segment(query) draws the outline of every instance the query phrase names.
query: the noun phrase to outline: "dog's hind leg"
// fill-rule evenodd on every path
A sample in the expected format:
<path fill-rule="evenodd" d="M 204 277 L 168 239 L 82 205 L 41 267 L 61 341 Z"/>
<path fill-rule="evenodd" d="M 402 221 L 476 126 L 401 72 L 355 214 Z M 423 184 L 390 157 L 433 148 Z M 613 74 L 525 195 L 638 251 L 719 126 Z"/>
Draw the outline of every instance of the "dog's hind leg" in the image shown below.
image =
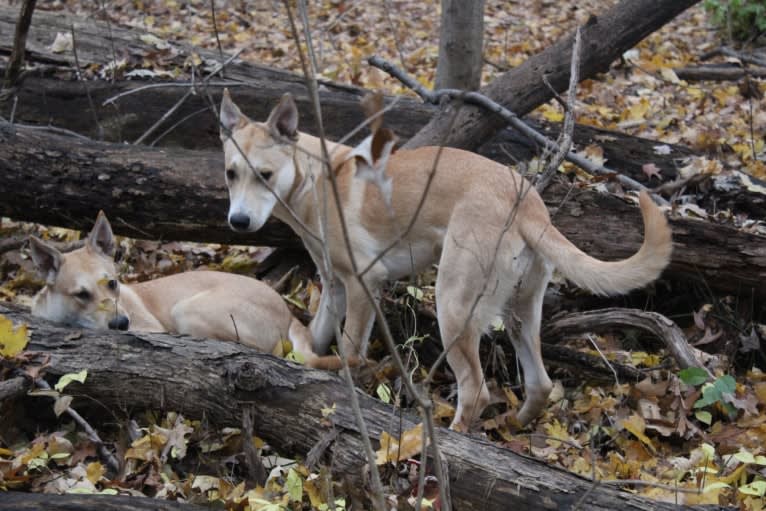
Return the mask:
<path fill-rule="evenodd" d="M 479 240 L 469 246 L 464 246 L 454 240 L 474 241 L 472 236 L 459 227 L 452 227 L 446 238 L 440 261 L 436 285 L 436 296 L 439 327 L 443 345 L 447 353 L 447 361 L 455 376 L 457 383 L 458 399 L 456 412 L 450 428 L 468 431 L 490 401 L 479 355 L 480 336 L 492 319 L 500 314 L 507 299 L 507 294 L 497 276 L 499 272 L 488 266 L 492 255 L 479 252 L 490 243 L 484 244 Z"/>
<path fill-rule="evenodd" d="M 523 270 L 517 294 L 512 300 L 512 310 L 505 319 L 506 329 L 522 365 L 526 398 L 516 417 L 521 425 L 525 425 L 540 415 L 547 403 L 547 400 L 552 389 L 552 383 L 543 364 L 540 342 L 540 326 L 544 294 L 552 273 L 550 265 L 536 254 L 531 260 L 530 268 Z"/>

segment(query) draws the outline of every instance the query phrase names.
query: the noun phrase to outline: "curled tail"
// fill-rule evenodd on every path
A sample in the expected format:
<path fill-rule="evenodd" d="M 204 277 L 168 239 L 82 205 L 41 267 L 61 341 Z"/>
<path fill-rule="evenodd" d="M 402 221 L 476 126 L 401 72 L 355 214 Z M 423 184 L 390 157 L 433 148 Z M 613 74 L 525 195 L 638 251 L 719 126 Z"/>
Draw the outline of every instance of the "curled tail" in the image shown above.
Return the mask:
<path fill-rule="evenodd" d="M 578 286 L 600 295 L 610 295 L 623 294 L 633 289 L 642 287 L 656 279 L 669 262 L 672 250 L 671 230 L 665 217 L 646 192 L 642 191 L 638 197 L 644 224 L 644 241 L 638 252 L 626 259 L 612 262 L 602 261 L 587 255 L 575 246 L 549 222 L 544 225 L 538 222 L 531 222 L 521 225 L 521 231 L 525 240 L 531 248 L 553 263 L 562 274 Z"/>

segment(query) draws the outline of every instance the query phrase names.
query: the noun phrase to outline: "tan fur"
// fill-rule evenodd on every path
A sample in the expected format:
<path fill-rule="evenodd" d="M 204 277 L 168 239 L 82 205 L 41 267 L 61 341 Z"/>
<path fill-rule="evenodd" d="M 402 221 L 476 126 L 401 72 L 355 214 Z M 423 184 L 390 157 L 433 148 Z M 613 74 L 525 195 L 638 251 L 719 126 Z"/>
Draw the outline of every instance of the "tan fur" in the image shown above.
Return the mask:
<path fill-rule="evenodd" d="M 489 399 L 477 351 L 481 334 L 496 317 L 501 316 L 509 327 L 519 325 L 517 338 L 512 339 L 525 374 L 526 400 L 517 417 L 523 425 L 540 415 L 552 387 L 540 354 L 539 330 L 543 295 L 555 266 L 574 283 L 600 294 L 623 293 L 654 281 L 669 261 L 672 246 L 671 233 L 664 216 L 645 193 L 639 197 L 647 235 L 639 253 L 624 261 L 603 262 L 588 256 L 575 247 L 551 224 L 547 209 L 535 189 L 514 170 L 465 150 L 427 147 L 392 154 L 384 171 L 393 181 L 392 207 L 388 208 L 379 187 L 356 176 L 358 163 L 373 161 L 373 154 L 358 155 L 363 145 L 355 149 L 331 144 L 335 174 L 357 269 L 366 268 L 387 245 L 399 241 L 395 248 L 374 264 L 363 279 L 375 291 L 383 281 L 401 278 L 439 264 L 436 292 L 439 325 L 448 360 L 458 382 L 458 404 L 453 427 L 466 428 L 481 414 Z M 292 226 L 300 235 L 320 271 L 324 286 L 318 313 L 311 323 L 315 352 L 324 353 L 333 337 L 333 322 L 345 318 L 343 343 L 349 352 L 364 354 L 374 315 L 373 309 L 355 276 L 324 167 L 316 156 L 322 153 L 319 139 L 297 131 L 297 109 L 287 94 L 265 123 L 249 121 L 225 93 L 221 109 L 222 135 L 231 203 L 229 217 L 232 226 L 241 230 L 257 230 L 271 214 Z M 301 222 L 315 235 L 320 235 L 323 211 L 327 211 L 325 237 L 333 274 L 327 275 L 321 243 L 303 229 Z M 437 168 L 428 195 L 411 232 L 404 236 L 433 168 Z M 268 190 L 257 173 L 272 172 L 267 182 L 274 192 Z M 296 220 L 285 206 L 277 202 L 274 194 L 282 198 L 301 221 Z M 246 150 L 247 162 L 236 148 Z"/>
<path fill-rule="evenodd" d="M 342 365 L 338 356 L 317 356 L 313 351 L 310 331 L 294 318 L 284 301 L 271 287 L 257 280 L 239 275 L 210 271 L 185 272 L 137 284 L 119 284 L 111 253 L 114 245 L 111 229 L 105 216 L 101 213 L 84 247 L 64 254 L 36 238 L 31 238 L 32 255 L 47 284 L 34 298 L 32 309 L 34 315 L 48 319 L 88 328 L 107 328 L 183 334 L 195 337 L 238 342 L 272 354 L 282 355 L 282 340 L 290 339 L 294 351 L 301 355 L 307 366 L 326 369 L 339 369 Z"/>

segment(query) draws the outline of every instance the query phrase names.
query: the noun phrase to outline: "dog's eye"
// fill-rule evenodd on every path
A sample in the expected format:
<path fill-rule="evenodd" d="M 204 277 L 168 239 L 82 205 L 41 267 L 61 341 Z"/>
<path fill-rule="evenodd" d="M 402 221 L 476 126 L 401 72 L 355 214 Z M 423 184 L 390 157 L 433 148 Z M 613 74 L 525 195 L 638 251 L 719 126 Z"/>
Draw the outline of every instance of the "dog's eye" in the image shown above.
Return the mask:
<path fill-rule="evenodd" d="M 118 283 L 116 280 L 112 279 L 108 281 L 107 284 L 108 289 L 112 290 L 113 291 L 117 289 Z"/>
<path fill-rule="evenodd" d="M 236 179 L 236 172 L 232 169 L 227 169 L 226 172 L 226 178 L 230 181 L 232 181 Z"/>
<path fill-rule="evenodd" d="M 273 174 L 273 172 L 269 171 L 262 171 L 261 170 L 260 175 L 265 181 L 269 181 Z"/>
<path fill-rule="evenodd" d="M 89 301 L 92 297 L 91 293 L 87 290 L 83 289 L 74 294 L 75 298 L 76 298 L 83 301 Z"/>

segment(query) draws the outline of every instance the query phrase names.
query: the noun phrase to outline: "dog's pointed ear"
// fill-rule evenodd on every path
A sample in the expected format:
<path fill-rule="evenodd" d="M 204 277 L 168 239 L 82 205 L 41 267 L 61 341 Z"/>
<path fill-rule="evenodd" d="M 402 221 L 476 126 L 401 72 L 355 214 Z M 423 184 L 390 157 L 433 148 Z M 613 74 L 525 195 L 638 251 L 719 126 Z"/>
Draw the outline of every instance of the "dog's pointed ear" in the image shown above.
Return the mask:
<path fill-rule="evenodd" d="M 346 157 L 346 161 L 353 158 L 356 166 L 355 177 L 369 182 L 378 187 L 387 206 L 391 211 L 392 199 L 392 181 L 386 172 L 387 165 L 389 158 L 395 151 L 395 145 L 397 138 L 393 131 L 387 128 L 380 128 L 351 150 Z"/>
<path fill-rule="evenodd" d="M 88 236 L 87 243 L 87 247 L 109 257 L 113 256 L 115 249 L 115 242 L 111 226 L 106 216 L 103 211 L 99 211 L 95 224 Z"/>
<path fill-rule="evenodd" d="M 220 110 L 221 136 L 222 138 L 227 138 L 234 129 L 243 125 L 246 119 L 237 106 L 233 101 L 227 88 L 225 88 L 223 92 L 223 97 Z"/>
<path fill-rule="evenodd" d="M 280 100 L 279 104 L 273 109 L 266 123 L 271 133 L 278 138 L 283 137 L 293 140 L 297 140 L 297 131 L 299 116 L 298 110 L 291 93 L 285 93 Z"/>
<path fill-rule="evenodd" d="M 60 269 L 62 261 L 62 255 L 57 249 L 47 244 L 35 236 L 30 236 L 30 251 L 32 259 L 40 275 L 45 279 L 47 284 L 53 284 Z"/>

